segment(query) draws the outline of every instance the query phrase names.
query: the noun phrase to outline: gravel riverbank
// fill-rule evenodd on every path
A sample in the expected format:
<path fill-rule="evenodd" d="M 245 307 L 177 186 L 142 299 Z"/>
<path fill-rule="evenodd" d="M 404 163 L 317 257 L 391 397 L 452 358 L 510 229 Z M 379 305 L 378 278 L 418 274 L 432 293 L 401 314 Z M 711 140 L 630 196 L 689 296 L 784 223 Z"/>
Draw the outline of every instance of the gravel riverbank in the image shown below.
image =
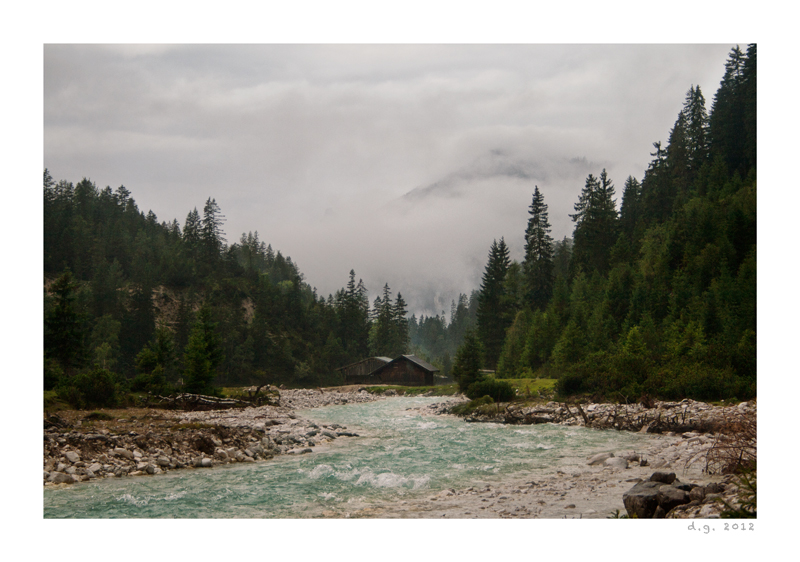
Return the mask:
<path fill-rule="evenodd" d="M 425 518 L 604 518 L 616 513 L 624 514 L 623 495 L 639 482 L 649 481 L 654 472 L 673 473 L 688 492 L 696 485 L 693 504 L 670 512 L 669 517 L 718 517 L 723 505 L 715 499 L 733 500 L 736 489 L 731 479 L 706 473 L 707 455 L 718 436 L 705 430 L 721 427 L 733 414 L 755 413 L 755 402 L 724 408 L 693 401 L 657 403 L 651 408 L 599 404 L 582 406 L 581 413 L 573 406 L 553 403 L 507 409 L 492 416 L 473 416 L 466 421 L 527 424 L 542 423 L 620 428 L 621 422 L 636 424 L 642 433 L 675 425 L 683 431 L 661 433 L 645 451 L 608 451 L 602 458 L 586 459 L 585 466 L 573 467 L 548 475 L 535 475 L 499 485 L 479 484 L 469 488 L 444 490 L 423 498 L 392 502 L 344 514 L 328 514 L 333 517 Z M 150 409 L 110 410 L 98 417 L 71 411 L 45 417 L 44 450 L 44 486 L 57 486 L 96 479 L 160 474 L 179 469 L 202 469 L 227 464 L 265 461 L 281 454 L 307 454 L 334 440 L 359 437 L 356 433 L 336 424 L 318 424 L 298 416 L 296 411 L 330 405 L 368 402 L 384 398 L 353 388 L 345 390 L 281 390 L 279 403 L 269 406 L 192 412 Z M 422 415 L 448 415 L 450 407 L 465 400 L 455 396 L 419 409 Z"/>

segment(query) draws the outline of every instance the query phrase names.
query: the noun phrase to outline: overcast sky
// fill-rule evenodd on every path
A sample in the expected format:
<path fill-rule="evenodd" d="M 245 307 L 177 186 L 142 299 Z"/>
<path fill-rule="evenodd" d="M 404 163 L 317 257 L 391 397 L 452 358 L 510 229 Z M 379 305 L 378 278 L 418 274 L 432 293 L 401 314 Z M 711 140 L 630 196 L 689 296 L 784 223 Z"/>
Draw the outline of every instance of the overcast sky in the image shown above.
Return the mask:
<path fill-rule="evenodd" d="M 710 45 L 397 45 L 134 46 L 46 45 L 44 49 L 44 164 L 55 178 L 77 182 L 86 176 L 100 187 L 126 185 L 142 211 L 152 210 L 160 221 L 185 220 L 187 213 L 213 196 L 227 219 L 224 229 L 229 244 L 250 230 L 297 263 L 307 282 L 325 296 L 346 284 L 351 269 L 366 283 L 372 301 L 385 283 L 403 294 L 411 312 L 433 314 L 449 309 L 451 299 L 478 287 L 491 242 L 504 236 L 514 259 L 522 259 L 527 212 L 535 184 L 543 193 L 556 240 L 572 234 L 571 212 L 588 174 L 607 169 L 619 196 L 629 174 L 641 180 L 655 141 L 666 141 L 690 86 L 699 85 L 710 108 L 732 44 Z"/>

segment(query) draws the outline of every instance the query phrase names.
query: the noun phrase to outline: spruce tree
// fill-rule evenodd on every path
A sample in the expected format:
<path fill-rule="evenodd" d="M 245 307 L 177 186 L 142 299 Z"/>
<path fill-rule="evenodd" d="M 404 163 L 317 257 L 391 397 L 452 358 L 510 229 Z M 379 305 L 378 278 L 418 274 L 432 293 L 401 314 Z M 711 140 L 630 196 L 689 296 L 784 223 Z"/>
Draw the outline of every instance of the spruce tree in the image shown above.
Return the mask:
<path fill-rule="evenodd" d="M 399 291 L 394 304 L 393 311 L 394 336 L 392 356 L 397 356 L 408 353 L 409 337 L 409 329 L 407 315 L 406 304 Z"/>
<path fill-rule="evenodd" d="M 73 279 L 72 272 L 68 269 L 50 286 L 50 291 L 54 296 L 55 304 L 45 317 L 44 326 L 44 351 L 47 358 L 56 359 L 67 376 L 71 375 L 74 369 L 83 365 L 86 357 L 85 340 L 86 330 L 83 316 L 78 310 L 76 304 L 76 296 L 77 284 Z"/>
<path fill-rule="evenodd" d="M 216 322 L 212 321 L 211 309 L 205 302 L 198 312 L 184 354 L 184 387 L 187 392 L 201 394 L 213 394 L 215 390 L 213 384 L 216 377 L 216 368 L 223 361 L 222 352 L 216 330 Z"/>
<path fill-rule="evenodd" d="M 589 273 L 597 271 L 601 274 L 607 273 L 610 263 L 610 251 L 616 240 L 618 219 L 614 197 L 615 189 L 604 168 L 599 178 L 589 175 L 578 202 L 574 206 L 576 213 L 570 215 L 575 223 L 573 250 L 571 264 L 571 275 L 576 275 L 580 269 Z"/>
<path fill-rule="evenodd" d="M 503 344 L 506 330 L 511 323 L 513 310 L 505 295 L 505 283 L 510 264 L 509 251 L 502 237 L 499 243 L 494 240 L 490 249 L 489 257 L 482 280 L 477 311 L 477 335 L 482 345 L 484 352 L 484 363 L 488 369 L 495 369 Z"/>
<path fill-rule="evenodd" d="M 552 294 L 553 281 L 554 257 L 553 239 L 550 235 L 551 228 L 548 218 L 547 206 L 542 195 L 536 185 L 529 211 L 530 217 L 525 235 L 526 241 L 526 253 L 523 268 L 526 286 L 525 293 L 528 306 L 532 309 L 543 309 L 547 304 Z"/>
<path fill-rule="evenodd" d="M 459 348 L 456 354 L 451 372 L 455 381 L 458 383 L 459 391 L 465 393 L 471 384 L 479 381 L 481 377 L 480 370 L 482 367 L 482 351 L 480 342 L 473 331 L 470 331 L 465 334 L 463 343 Z"/>

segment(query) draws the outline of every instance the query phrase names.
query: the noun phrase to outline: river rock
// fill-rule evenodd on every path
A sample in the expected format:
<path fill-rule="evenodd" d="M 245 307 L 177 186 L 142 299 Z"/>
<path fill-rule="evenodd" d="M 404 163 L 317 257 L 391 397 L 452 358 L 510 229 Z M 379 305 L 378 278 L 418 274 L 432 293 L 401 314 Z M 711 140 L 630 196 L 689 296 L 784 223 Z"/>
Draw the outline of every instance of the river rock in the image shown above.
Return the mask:
<path fill-rule="evenodd" d="M 658 494 L 659 490 L 664 484 L 660 482 L 650 481 L 636 483 L 631 489 L 624 493 L 623 498 L 623 502 L 629 517 L 633 518 L 646 519 L 652 518 L 658 506 Z"/>
<path fill-rule="evenodd" d="M 134 456 L 132 452 L 126 449 L 122 448 L 116 448 L 112 451 L 114 455 L 123 457 L 129 460 L 133 460 Z"/>
<path fill-rule="evenodd" d="M 626 459 L 619 457 L 612 457 L 607 459 L 603 463 L 603 465 L 606 466 L 618 469 L 628 469 L 628 462 Z"/>
<path fill-rule="evenodd" d="M 689 501 L 704 501 L 706 494 L 706 487 L 699 486 L 692 489 L 689 493 Z"/>
<path fill-rule="evenodd" d="M 665 515 L 675 507 L 679 505 L 685 504 L 690 501 L 688 493 L 673 486 L 663 486 L 658 490 L 657 497 L 658 504 L 663 510 Z"/>
<path fill-rule="evenodd" d="M 60 472 L 52 472 L 49 477 L 49 481 L 56 484 L 67 483 L 73 483 L 78 480 L 72 475 Z"/>
<path fill-rule="evenodd" d="M 614 457 L 614 453 L 610 452 L 600 453 L 593 456 L 589 458 L 587 464 L 591 466 L 601 464 L 609 458 Z"/>
<path fill-rule="evenodd" d="M 65 457 L 72 463 L 76 463 L 80 461 L 80 456 L 77 452 L 73 451 L 66 451 L 65 453 Z"/>
<path fill-rule="evenodd" d="M 676 479 L 675 473 L 654 472 L 651 476 L 649 480 L 653 482 L 658 482 L 666 484 L 672 484 Z"/>

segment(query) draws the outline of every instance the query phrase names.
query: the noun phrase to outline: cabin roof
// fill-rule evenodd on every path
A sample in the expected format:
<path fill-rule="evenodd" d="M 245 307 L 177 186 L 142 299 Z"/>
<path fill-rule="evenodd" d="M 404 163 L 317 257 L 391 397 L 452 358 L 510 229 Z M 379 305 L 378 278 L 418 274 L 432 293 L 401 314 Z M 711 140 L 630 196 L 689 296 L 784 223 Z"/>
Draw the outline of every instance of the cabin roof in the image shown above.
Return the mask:
<path fill-rule="evenodd" d="M 405 360 L 409 361 L 415 364 L 424 370 L 428 372 L 434 373 L 439 371 L 437 368 L 423 360 L 414 355 L 401 355 L 388 363 L 377 368 L 371 373 L 375 373 L 388 367 L 388 365 L 396 363 Z"/>
<path fill-rule="evenodd" d="M 377 359 L 381 361 L 385 364 L 391 362 L 391 358 L 388 357 L 379 356 L 375 357 L 369 357 L 353 363 L 335 369 L 335 371 L 340 371 L 360 364 L 369 361 Z"/>

